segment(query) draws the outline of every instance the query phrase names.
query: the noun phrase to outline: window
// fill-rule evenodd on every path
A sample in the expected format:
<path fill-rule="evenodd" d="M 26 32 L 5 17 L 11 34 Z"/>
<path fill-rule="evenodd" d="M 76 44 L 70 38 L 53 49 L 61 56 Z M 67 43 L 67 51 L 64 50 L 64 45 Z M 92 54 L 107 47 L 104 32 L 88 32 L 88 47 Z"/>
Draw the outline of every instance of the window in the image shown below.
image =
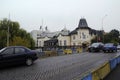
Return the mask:
<path fill-rule="evenodd" d="M 56 43 L 52 42 L 52 46 L 56 45 L 54 44 Z"/>
<path fill-rule="evenodd" d="M 6 49 L 7 48 L 4 48 L 0 50 L 0 53 Z"/>
<path fill-rule="evenodd" d="M 64 40 L 64 46 L 66 46 L 66 40 Z"/>
<path fill-rule="evenodd" d="M 80 37 L 81 39 L 81 34 Z"/>
<path fill-rule="evenodd" d="M 62 45 L 62 41 L 60 39 L 59 44 L 61 47 Z"/>
<path fill-rule="evenodd" d="M 78 33 L 81 35 L 81 32 Z"/>
<path fill-rule="evenodd" d="M 73 43 L 74 46 L 77 44 Z"/>
<path fill-rule="evenodd" d="M 41 41 L 39 41 L 39 46 L 41 46 Z"/>
<path fill-rule="evenodd" d="M 14 49 L 12 48 L 8 48 L 1 53 L 3 54 L 14 54 Z"/>
<path fill-rule="evenodd" d="M 75 34 L 73 37 L 73 41 L 75 38 Z"/>
<path fill-rule="evenodd" d="M 83 32 L 82 35 L 84 40 L 86 37 L 86 36 Z"/>
<path fill-rule="evenodd" d="M 81 39 L 81 32 L 79 32 L 79 36 Z"/>
<path fill-rule="evenodd" d="M 25 49 L 23 48 L 15 48 L 15 53 L 21 53 L 25 52 Z"/>
<path fill-rule="evenodd" d="M 86 35 L 85 34 L 83 39 L 86 39 Z"/>

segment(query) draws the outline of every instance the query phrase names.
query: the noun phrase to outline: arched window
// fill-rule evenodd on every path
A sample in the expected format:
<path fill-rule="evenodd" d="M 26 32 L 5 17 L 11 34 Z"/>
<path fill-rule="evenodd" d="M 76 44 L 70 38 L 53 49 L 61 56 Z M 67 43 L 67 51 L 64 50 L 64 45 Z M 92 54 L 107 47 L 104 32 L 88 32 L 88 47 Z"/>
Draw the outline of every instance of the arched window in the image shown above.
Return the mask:
<path fill-rule="evenodd" d="M 73 41 L 75 38 L 75 34 L 73 37 Z"/>

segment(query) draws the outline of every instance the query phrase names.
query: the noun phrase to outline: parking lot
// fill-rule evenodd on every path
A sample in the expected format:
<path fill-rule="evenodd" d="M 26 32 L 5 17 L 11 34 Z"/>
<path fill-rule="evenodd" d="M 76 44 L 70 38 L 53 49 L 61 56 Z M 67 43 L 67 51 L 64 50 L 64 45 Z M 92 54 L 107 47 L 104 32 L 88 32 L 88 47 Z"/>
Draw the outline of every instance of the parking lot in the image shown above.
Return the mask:
<path fill-rule="evenodd" d="M 118 55 L 119 55 L 119 52 L 115 53 L 92 53 L 84 52 L 84 53 L 68 55 L 58 56 L 51 57 L 39 59 L 36 61 L 35 62 L 32 66 L 27 66 L 21 65 L 23 66 L 17 66 L 9 68 L 0 69 L 0 80 L 74 80 L 79 79 L 86 73 L 90 73 L 88 72 L 94 69 L 102 64 L 107 61 L 113 58 Z"/>

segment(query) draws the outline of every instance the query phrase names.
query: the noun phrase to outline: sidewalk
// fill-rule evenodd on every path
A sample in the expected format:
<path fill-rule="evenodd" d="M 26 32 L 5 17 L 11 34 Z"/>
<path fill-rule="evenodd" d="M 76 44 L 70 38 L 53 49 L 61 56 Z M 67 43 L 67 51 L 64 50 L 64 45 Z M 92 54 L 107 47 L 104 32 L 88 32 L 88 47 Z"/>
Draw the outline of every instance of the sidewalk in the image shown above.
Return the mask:
<path fill-rule="evenodd" d="M 120 80 L 120 64 L 118 65 L 117 66 L 114 70 L 113 68 L 113 71 L 109 72 L 111 73 L 103 80 Z"/>

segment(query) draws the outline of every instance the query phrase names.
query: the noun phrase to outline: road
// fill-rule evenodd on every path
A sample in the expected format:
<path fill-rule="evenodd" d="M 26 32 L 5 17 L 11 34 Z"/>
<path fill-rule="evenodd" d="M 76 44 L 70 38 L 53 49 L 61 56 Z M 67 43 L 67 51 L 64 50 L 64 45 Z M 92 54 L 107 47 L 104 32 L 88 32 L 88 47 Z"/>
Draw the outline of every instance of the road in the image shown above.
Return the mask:
<path fill-rule="evenodd" d="M 29 66 L 21 66 L 17 67 L 7 68 L 0 70 L 0 80 L 73 80 L 80 79 L 84 73 L 86 73 L 95 68 L 99 66 L 110 59 L 116 56 L 117 55 L 119 55 L 119 53 L 92 53 L 84 52 L 86 53 L 76 54 L 60 56 L 51 57 L 47 58 L 39 59 L 36 61 L 35 62 L 33 65 L 28 67 Z"/>

